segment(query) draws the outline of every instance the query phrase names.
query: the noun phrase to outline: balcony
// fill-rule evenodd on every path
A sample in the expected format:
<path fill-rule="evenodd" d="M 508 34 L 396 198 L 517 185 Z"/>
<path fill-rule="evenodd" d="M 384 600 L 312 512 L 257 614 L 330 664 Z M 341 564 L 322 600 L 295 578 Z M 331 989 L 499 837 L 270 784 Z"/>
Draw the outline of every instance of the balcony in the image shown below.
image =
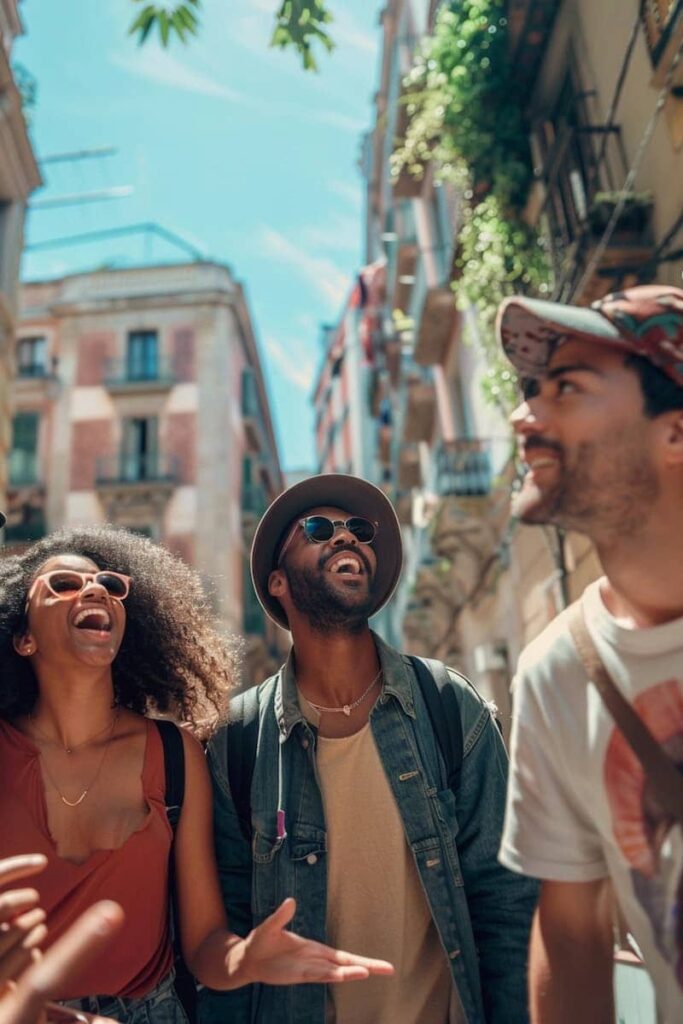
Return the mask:
<path fill-rule="evenodd" d="M 441 446 L 436 455 L 436 488 L 440 501 L 432 526 L 432 548 L 436 556 L 445 558 L 458 563 L 458 575 L 468 587 L 477 576 L 483 564 L 493 558 L 509 518 L 510 489 L 514 475 L 514 466 L 511 457 L 511 442 L 508 438 L 492 439 L 459 439 Z"/>
<path fill-rule="evenodd" d="M 251 452 L 256 453 L 262 452 L 265 446 L 262 415 L 256 379 L 253 371 L 248 368 L 242 372 L 242 392 L 241 407 L 244 429 L 248 447 Z"/>
<path fill-rule="evenodd" d="M 19 546 L 23 547 L 45 536 L 47 529 L 45 513 L 45 494 L 44 487 L 33 480 L 20 481 L 13 479 L 10 483 L 7 496 L 7 522 L 5 528 L 5 545 Z"/>
<path fill-rule="evenodd" d="M 438 451 L 436 459 L 437 469 L 437 490 L 440 496 L 453 495 L 459 497 L 480 497 L 490 494 L 492 479 L 491 456 L 491 441 L 482 439 L 463 439 L 443 444 Z"/>
<path fill-rule="evenodd" d="M 443 364 L 446 360 L 459 318 L 454 295 L 450 288 L 432 288 L 427 291 L 419 321 L 418 332 L 413 354 L 414 362 L 424 366 Z"/>
<path fill-rule="evenodd" d="M 179 474 L 178 458 L 174 456 L 157 453 L 136 453 L 132 454 L 120 453 L 115 456 L 100 457 L 96 464 L 96 481 L 98 486 L 117 485 L 131 485 L 156 483 L 176 486 Z"/>
<path fill-rule="evenodd" d="M 436 397 L 434 385 L 431 380 L 420 377 L 412 377 L 407 381 L 407 400 L 403 431 L 403 440 L 408 444 L 420 442 L 430 442 L 433 437 L 436 420 Z"/>
<path fill-rule="evenodd" d="M 393 196 L 397 199 L 411 199 L 421 197 L 424 186 L 424 180 L 428 166 L 423 164 L 419 167 L 417 176 L 411 174 L 404 165 L 399 174 L 392 179 Z M 397 141 L 404 141 L 409 122 L 407 91 L 403 90 L 398 102 L 398 114 L 394 134 Z"/>
<path fill-rule="evenodd" d="M 382 350 L 384 361 L 384 365 L 387 370 L 391 387 L 396 388 L 399 382 L 401 373 L 402 345 L 400 337 L 396 333 L 385 337 L 382 346 Z"/>
<path fill-rule="evenodd" d="M 546 215 L 557 299 L 586 305 L 613 290 L 638 282 L 654 253 L 652 230 L 652 196 L 647 194 L 629 194 L 623 203 L 620 189 L 627 172 L 621 130 L 619 124 L 594 124 L 589 121 L 588 111 L 575 83 L 568 78 L 552 119 L 537 123 L 531 139 L 536 178 L 527 207 L 529 222 L 537 222 L 543 211 Z M 614 225 L 610 226 L 617 207 L 621 211 Z"/>
<path fill-rule="evenodd" d="M 12 385 L 14 390 L 26 401 L 37 400 L 52 400 L 56 398 L 59 392 L 60 382 L 57 372 L 57 362 L 55 358 L 49 366 L 41 362 L 18 365 L 16 369 L 16 375 Z"/>
<path fill-rule="evenodd" d="M 405 445 L 401 447 L 399 456 L 398 473 L 398 485 L 401 490 L 409 490 L 413 488 L 419 488 L 422 484 L 422 473 L 419 452 L 416 445 Z"/>
<path fill-rule="evenodd" d="M 96 463 L 96 478 L 95 485 L 109 521 L 134 529 L 142 525 L 146 528 L 155 523 L 160 531 L 163 510 L 180 479 L 178 456 L 155 453 L 120 453 L 114 456 L 100 457 Z"/>
<path fill-rule="evenodd" d="M 144 392 L 157 392 L 169 390 L 176 382 L 176 377 L 170 360 L 157 358 L 153 360 L 138 361 L 134 360 L 108 360 L 105 365 L 104 384 L 111 394 L 126 394 Z"/>
<path fill-rule="evenodd" d="M 250 547 L 257 526 L 267 507 L 268 503 L 265 488 L 260 484 L 244 484 L 242 488 L 241 507 L 242 530 L 245 546 Z"/>
<path fill-rule="evenodd" d="M 405 311 L 409 308 L 411 295 L 419 250 L 413 209 L 411 200 L 406 200 L 399 204 L 394 219 L 394 227 L 397 238 L 394 285 L 392 304 L 393 309 Z"/>

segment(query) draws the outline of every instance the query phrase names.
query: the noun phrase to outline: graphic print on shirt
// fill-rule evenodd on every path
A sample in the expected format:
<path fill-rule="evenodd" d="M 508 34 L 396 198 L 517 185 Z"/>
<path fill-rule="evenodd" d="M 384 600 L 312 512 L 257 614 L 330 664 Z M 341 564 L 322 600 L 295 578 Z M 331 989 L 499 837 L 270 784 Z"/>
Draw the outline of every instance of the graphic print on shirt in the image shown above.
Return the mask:
<path fill-rule="evenodd" d="M 604 770 L 605 785 L 611 812 L 614 836 L 618 846 L 630 867 L 634 894 L 650 921 L 656 946 L 663 957 L 675 972 L 679 987 L 683 990 L 683 831 L 680 824 L 673 823 L 658 806 L 652 787 L 645 776 L 642 766 L 620 730 L 614 727 L 607 747 Z M 673 679 L 657 684 L 640 694 L 633 703 L 635 709 L 663 749 L 678 767 L 683 779 L 683 682 Z"/>

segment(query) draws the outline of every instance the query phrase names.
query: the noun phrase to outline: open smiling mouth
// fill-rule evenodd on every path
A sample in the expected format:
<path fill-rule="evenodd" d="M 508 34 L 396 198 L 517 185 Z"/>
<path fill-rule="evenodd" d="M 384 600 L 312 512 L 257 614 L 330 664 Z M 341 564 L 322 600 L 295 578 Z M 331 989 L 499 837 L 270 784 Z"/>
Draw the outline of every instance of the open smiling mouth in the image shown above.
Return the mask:
<path fill-rule="evenodd" d="M 74 627 L 80 630 L 110 633 L 112 629 L 112 624 L 110 615 L 104 608 L 94 608 L 92 609 L 84 609 L 77 614 L 73 622 Z"/>
<path fill-rule="evenodd" d="M 332 564 L 327 571 L 334 574 L 343 575 L 362 576 L 364 573 L 364 569 L 360 559 L 352 555 L 344 555 L 334 560 Z"/>

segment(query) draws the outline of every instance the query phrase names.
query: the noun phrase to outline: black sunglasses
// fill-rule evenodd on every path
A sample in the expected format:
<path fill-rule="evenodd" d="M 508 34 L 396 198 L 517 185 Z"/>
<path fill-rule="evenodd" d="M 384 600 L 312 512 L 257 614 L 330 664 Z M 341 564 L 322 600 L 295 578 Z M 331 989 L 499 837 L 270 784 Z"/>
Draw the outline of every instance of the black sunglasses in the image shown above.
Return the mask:
<path fill-rule="evenodd" d="M 320 515 L 312 515 L 299 520 L 292 529 L 280 552 L 278 559 L 278 566 L 282 561 L 283 557 L 295 534 L 297 528 L 301 527 L 307 539 L 314 543 L 324 543 L 332 539 L 338 529 L 343 529 L 347 531 L 361 544 L 371 544 L 374 540 L 379 527 L 378 523 L 359 516 L 354 516 L 344 521 L 340 520 L 333 520 L 326 516 Z"/>

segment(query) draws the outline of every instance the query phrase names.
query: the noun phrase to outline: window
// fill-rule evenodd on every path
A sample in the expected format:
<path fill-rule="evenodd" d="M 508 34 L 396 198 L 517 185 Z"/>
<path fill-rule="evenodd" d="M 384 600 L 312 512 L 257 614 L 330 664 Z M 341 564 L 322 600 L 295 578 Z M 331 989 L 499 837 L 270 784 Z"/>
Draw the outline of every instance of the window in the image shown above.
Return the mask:
<path fill-rule="evenodd" d="M 155 416 L 145 418 L 131 418 L 124 422 L 121 476 L 124 480 L 131 481 L 154 479 L 158 476 L 158 421 Z"/>
<path fill-rule="evenodd" d="M 10 484 L 14 486 L 22 486 L 38 483 L 38 442 L 39 414 L 35 412 L 22 412 L 15 415 L 12 422 L 12 445 L 10 454 L 9 469 Z"/>
<path fill-rule="evenodd" d="M 42 336 L 20 338 L 17 344 L 17 375 L 22 378 L 33 377 L 44 377 L 47 373 L 47 339 Z"/>
<path fill-rule="evenodd" d="M 138 331 L 129 333 L 127 341 L 126 370 L 128 380 L 133 381 L 156 380 L 159 375 L 159 365 L 158 336 L 156 331 Z"/>

